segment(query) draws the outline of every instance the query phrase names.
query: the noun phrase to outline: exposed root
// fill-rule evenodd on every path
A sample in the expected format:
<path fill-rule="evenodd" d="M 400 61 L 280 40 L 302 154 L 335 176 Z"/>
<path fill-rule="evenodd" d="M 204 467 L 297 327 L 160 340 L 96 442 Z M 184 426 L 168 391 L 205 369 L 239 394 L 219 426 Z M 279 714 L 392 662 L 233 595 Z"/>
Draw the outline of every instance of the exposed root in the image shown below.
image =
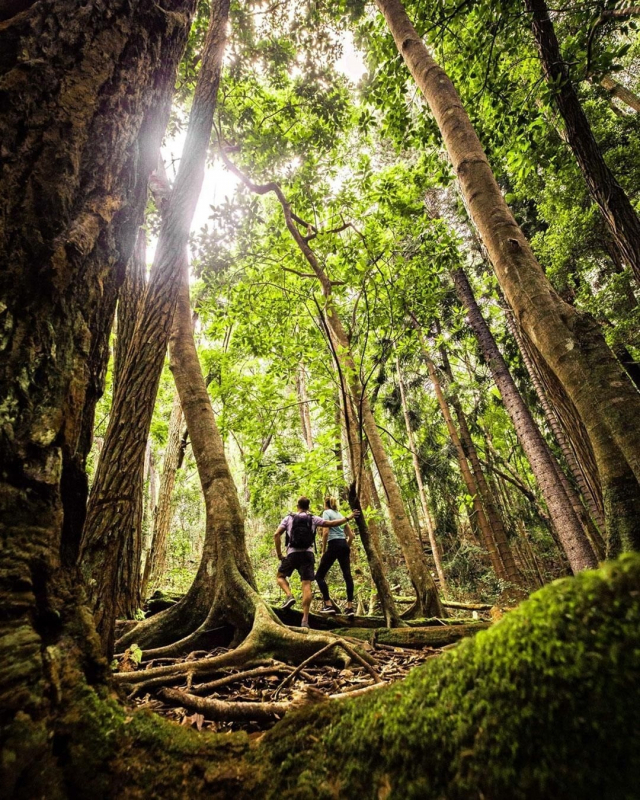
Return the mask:
<path fill-rule="evenodd" d="M 284 673 L 288 676 L 295 672 L 299 673 L 304 665 L 294 668 L 288 665 L 279 663 L 269 666 L 259 667 L 234 673 L 210 682 L 194 685 L 191 689 L 192 693 L 202 695 L 243 680 L 247 680 L 263 676 L 280 674 Z"/>
<path fill-rule="evenodd" d="M 215 721 L 236 722 L 253 721 L 257 722 L 272 721 L 283 716 L 297 704 L 290 702 L 273 702 L 269 703 L 257 702 L 231 702 L 202 697 L 177 689 L 166 688 L 159 693 L 163 698 L 199 712 L 206 714 L 207 718 Z"/>

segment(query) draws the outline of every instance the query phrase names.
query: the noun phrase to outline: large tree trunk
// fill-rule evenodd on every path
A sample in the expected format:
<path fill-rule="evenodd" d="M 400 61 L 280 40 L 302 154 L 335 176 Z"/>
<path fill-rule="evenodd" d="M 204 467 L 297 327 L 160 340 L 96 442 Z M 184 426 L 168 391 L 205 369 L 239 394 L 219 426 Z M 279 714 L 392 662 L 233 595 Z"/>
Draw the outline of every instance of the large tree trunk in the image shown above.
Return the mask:
<path fill-rule="evenodd" d="M 524 235 L 507 207 L 478 138 L 451 80 L 433 59 L 413 27 L 400 0 L 375 0 L 384 15 L 398 48 L 435 116 L 470 214 L 486 247 L 504 293 L 520 324 L 564 388 L 578 411 L 592 444 L 602 481 L 611 551 L 640 547 L 640 396 L 608 347 L 596 322 L 563 301 L 552 288 Z"/>
<path fill-rule="evenodd" d="M 429 538 L 436 570 L 440 583 L 440 591 L 446 594 L 446 580 L 442 563 L 442 557 L 440 547 L 436 537 L 435 525 L 430 511 L 425 489 L 414 436 L 411 426 L 404 384 L 398 359 L 396 357 L 396 368 L 403 414 L 409 447 L 412 457 L 412 462 L 418 490 L 423 517 Z"/>
<path fill-rule="evenodd" d="M 168 433 L 160 482 L 158 500 L 155 514 L 153 518 L 153 529 L 151 545 L 144 569 L 142 585 L 142 597 L 146 597 L 148 590 L 156 588 L 162 577 L 166 566 L 166 560 L 168 540 L 172 517 L 172 498 L 176 475 L 184 451 L 182 435 L 182 428 L 183 416 L 179 396 L 176 392 L 168 428 Z"/>
<path fill-rule="evenodd" d="M 119 384 L 115 389 L 109 424 L 90 497 L 79 563 L 88 586 L 90 602 L 105 650 L 109 654 L 113 649 L 115 619 L 123 592 L 129 599 L 127 606 L 140 603 L 140 549 L 127 546 L 140 528 L 142 513 L 142 478 L 145 448 L 174 312 L 181 275 L 187 268 L 187 246 L 190 227 L 202 184 L 216 101 L 226 36 L 229 0 L 220 0 L 211 4 L 211 14 L 183 152 L 175 184 L 163 214 L 152 274 L 140 313 L 129 354 L 121 371 Z"/>
<path fill-rule="evenodd" d="M 605 222 L 626 263 L 630 265 L 640 283 L 640 219 L 627 196 L 606 164 L 571 80 L 567 64 L 563 60 L 560 48 L 545 0 L 525 0 L 525 6 L 530 15 L 533 34 L 539 52 L 544 74 L 565 124 L 567 139 L 585 179 L 592 198 L 599 207 Z"/>
<path fill-rule="evenodd" d="M 194 2 L 175 0 L 166 9 L 149 0 L 77 3 L 73 0 L 37 2 L 2 24 L 0 79 L 3 112 L 0 121 L 3 214 L 0 218 L 0 303 L 2 322 L 0 474 L 0 527 L 4 533 L 0 557 L 0 590 L 3 600 L 0 654 L 0 727 L 5 756 L 0 779 L 3 795 L 64 796 L 67 790 L 60 771 L 63 767 L 55 725 L 72 704 L 104 680 L 106 671 L 88 613 L 80 605 L 81 586 L 73 571 L 61 568 L 62 519 L 71 519 L 74 508 L 68 502 L 84 503 L 86 496 L 61 493 L 61 473 L 78 451 L 87 392 L 96 389 L 93 353 L 104 351 L 115 305 L 115 273 L 129 260 L 145 203 L 138 186 L 145 183 L 166 122 L 178 63 L 185 45 Z M 78 541 L 77 531 L 67 528 L 68 541 Z"/>
<path fill-rule="evenodd" d="M 537 427 L 512 378 L 507 365 L 479 308 L 467 277 L 462 269 L 456 269 L 452 275 L 458 297 L 466 309 L 469 322 L 477 337 L 483 354 L 502 397 L 505 408 L 512 421 L 521 445 L 528 459 L 545 501 L 557 533 L 574 572 L 596 565 L 595 556 L 557 473 L 560 469 Z"/>

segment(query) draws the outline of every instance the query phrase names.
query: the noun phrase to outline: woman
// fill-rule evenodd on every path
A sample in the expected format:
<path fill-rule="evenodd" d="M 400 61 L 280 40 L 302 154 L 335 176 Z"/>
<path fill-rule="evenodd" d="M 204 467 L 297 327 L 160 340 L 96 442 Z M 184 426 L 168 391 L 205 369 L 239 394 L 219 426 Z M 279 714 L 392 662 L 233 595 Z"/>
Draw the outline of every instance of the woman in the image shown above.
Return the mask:
<path fill-rule="evenodd" d="M 348 524 L 323 529 L 322 542 L 322 556 L 316 574 L 316 580 L 323 596 L 323 606 L 320 613 L 331 614 L 337 614 L 337 608 L 330 598 L 329 591 L 325 578 L 332 565 L 338 560 L 345 582 L 347 594 L 347 602 L 346 615 L 353 617 L 355 613 L 353 608 L 354 586 L 350 566 L 350 549 L 354 536 Z M 325 509 L 322 514 L 322 518 L 329 521 L 337 520 L 343 518 L 337 511 L 337 504 L 336 499 L 328 496 L 325 500 Z"/>

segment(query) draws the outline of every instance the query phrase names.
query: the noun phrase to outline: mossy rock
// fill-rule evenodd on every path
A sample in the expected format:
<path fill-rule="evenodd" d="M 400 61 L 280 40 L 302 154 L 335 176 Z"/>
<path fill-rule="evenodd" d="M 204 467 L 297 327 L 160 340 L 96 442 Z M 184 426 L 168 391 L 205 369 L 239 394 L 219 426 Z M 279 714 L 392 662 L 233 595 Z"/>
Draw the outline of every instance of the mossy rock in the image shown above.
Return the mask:
<path fill-rule="evenodd" d="M 640 556 L 633 554 L 572 579 L 559 580 L 541 590 L 491 629 L 461 643 L 456 649 L 414 671 L 405 681 L 361 698 L 313 707 L 291 714 L 265 735 L 252 757 L 267 781 L 264 796 L 306 798 L 506 798 L 597 798 L 639 798 L 640 741 Z"/>

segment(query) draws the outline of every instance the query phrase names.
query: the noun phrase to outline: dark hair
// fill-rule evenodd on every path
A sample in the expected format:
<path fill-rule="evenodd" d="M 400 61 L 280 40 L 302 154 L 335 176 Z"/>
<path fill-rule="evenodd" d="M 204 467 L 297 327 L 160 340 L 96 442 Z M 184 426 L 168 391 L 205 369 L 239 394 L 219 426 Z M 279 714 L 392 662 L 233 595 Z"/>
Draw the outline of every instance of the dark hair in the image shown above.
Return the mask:
<path fill-rule="evenodd" d="M 324 499 L 325 507 L 332 510 L 337 511 L 337 501 L 334 497 L 328 496 Z"/>
<path fill-rule="evenodd" d="M 310 506 L 310 499 L 304 496 L 302 496 L 297 500 L 297 505 L 299 509 L 304 511 L 308 511 Z"/>

